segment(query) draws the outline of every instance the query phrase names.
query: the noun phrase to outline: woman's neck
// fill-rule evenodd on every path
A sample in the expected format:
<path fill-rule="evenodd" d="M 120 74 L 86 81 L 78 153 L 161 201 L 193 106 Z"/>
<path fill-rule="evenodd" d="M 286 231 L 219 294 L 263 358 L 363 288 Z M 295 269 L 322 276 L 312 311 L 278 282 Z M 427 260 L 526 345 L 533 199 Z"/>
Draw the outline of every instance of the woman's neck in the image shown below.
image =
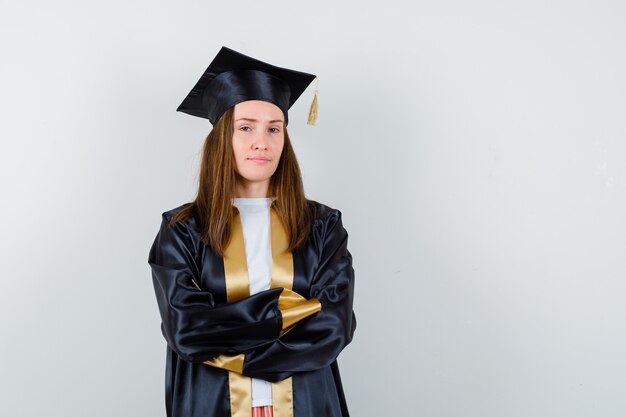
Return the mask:
<path fill-rule="evenodd" d="M 269 181 L 265 181 L 261 182 L 237 182 L 235 189 L 235 198 L 261 198 L 268 197 Z"/>

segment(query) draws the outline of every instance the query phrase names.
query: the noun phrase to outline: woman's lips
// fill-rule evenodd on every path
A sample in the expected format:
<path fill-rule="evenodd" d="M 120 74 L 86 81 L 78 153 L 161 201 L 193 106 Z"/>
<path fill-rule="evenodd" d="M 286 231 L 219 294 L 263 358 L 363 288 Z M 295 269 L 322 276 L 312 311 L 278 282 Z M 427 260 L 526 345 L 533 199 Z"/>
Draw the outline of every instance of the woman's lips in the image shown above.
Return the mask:
<path fill-rule="evenodd" d="M 261 164 L 269 162 L 269 160 L 265 158 L 260 157 L 258 158 L 249 158 L 249 160 L 253 161 L 253 162 Z"/>

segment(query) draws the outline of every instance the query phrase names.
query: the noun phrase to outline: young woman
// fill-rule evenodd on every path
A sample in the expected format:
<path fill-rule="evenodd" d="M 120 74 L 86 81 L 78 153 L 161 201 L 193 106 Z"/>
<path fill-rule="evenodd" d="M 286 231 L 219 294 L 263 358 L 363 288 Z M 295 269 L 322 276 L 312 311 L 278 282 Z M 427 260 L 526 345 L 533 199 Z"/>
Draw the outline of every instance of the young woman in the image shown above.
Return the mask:
<path fill-rule="evenodd" d="M 353 311 L 354 270 L 340 211 L 305 197 L 300 171 L 287 131 L 287 110 L 314 79 L 313 75 L 273 66 L 223 47 L 179 108 L 183 112 L 209 119 L 213 125 L 204 145 L 196 200 L 163 213 L 161 227 L 149 252 L 154 287 L 162 321 L 161 330 L 167 342 L 166 377 L 166 408 L 168 417 L 336 417 L 348 416 L 336 358 L 352 338 L 356 323 Z"/>

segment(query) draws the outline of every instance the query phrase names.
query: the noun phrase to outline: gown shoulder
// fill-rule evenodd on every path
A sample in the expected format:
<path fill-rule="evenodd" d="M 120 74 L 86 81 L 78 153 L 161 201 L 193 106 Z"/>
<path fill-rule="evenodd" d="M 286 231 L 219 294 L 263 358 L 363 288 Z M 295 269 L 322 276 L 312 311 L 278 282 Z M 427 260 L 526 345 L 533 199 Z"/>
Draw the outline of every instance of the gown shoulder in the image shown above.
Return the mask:
<path fill-rule="evenodd" d="M 165 211 L 162 214 L 162 216 L 169 220 L 175 215 L 183 209 L 192 204 L 191 202 L 187 202 L 176 207 Z"/>
<path fill-rule="evenodd" d="M 309 202 L 315 209 L 315 221 L 326 221 L 334 219 L 342 215 L 340 210 L 314 200 L 309 200 Z"/>

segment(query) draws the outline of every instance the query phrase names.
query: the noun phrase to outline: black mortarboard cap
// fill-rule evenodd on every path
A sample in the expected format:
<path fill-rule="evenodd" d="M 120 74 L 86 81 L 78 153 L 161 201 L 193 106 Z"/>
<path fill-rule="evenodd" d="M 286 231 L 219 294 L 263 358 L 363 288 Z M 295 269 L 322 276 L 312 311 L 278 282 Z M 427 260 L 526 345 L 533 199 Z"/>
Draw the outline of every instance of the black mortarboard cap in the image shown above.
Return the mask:
<path fill-rule="evenodd" d="M 177 110 L 191 115 L 209 119 L 213 125 L 217 122 L 224 112 L 238 103 L 250 100 L 260 100 L 272 103 L 279 107 L 284 113 L 286 124 L 288 120 L 287 111 L 315 78 L 315 75 L 274 66 L 242 54 L 226 47 L 222 47 L 200 79 L 180 105 Z"/>

